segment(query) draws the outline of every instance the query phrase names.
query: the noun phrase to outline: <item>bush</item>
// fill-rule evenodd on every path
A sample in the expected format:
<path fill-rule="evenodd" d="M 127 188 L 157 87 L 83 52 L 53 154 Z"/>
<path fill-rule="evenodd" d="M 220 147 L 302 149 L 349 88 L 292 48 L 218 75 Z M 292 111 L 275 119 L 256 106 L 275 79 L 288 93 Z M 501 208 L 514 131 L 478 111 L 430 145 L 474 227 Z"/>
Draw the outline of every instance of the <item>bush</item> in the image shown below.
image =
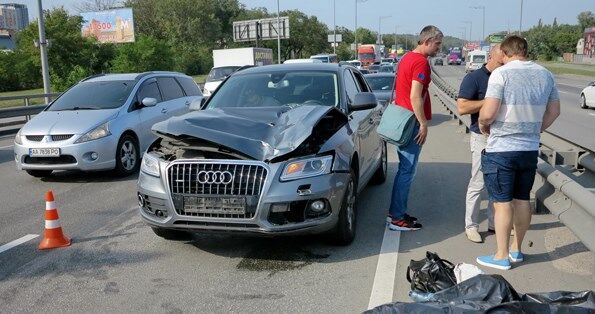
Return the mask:
<path fill-rule="evenodd" d="M 166 71 L 170 71 L 174 69 L 174 60 L 172 51 L 165 41 L 154 38 L 150 36 L 139 34 L 136 38 L 136 42 L 123 44 L 116 48 L 116 55 L 112 63 L 112 67 L 111 71 L 121 73 L 153 71 L 161 70 Z"/>

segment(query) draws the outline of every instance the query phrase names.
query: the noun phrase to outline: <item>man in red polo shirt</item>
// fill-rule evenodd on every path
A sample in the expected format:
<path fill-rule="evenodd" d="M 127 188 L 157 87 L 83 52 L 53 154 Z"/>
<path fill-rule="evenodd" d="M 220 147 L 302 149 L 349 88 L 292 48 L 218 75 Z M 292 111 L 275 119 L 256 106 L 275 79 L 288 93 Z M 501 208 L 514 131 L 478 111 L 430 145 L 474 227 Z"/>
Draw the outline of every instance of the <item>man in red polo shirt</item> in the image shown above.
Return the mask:
<path fill-rule="evenodd" d="M 408 215 L 407 201 L 410 187 L 414 177 L 418 160 L 422 146 L 426 140 L 428 129 L 427 123 L 431 118 L 431 105 L 428 90 L 431 79 L 431 70 L 427 57 L 434 56 L 440 51 L 443 37 L 443 33 L 435 26 L 430 25 L 423 28 L 419 36 L 417 47 L 412 51 L 404 55 L 399 64 L 395 82 L 395 98 L 396 104 L 414 112 L 417 120 L 416 128 L 413 133 L 414 137 L 407 146 L 398 147 L 397 151 L 399 158 L 399 167 L 393 185 L 391 204 L 387 221 L 390 221 L 389 226 L 391 230 L 407 231 L 421 229 L 422 226 L 415 217 Z"/>

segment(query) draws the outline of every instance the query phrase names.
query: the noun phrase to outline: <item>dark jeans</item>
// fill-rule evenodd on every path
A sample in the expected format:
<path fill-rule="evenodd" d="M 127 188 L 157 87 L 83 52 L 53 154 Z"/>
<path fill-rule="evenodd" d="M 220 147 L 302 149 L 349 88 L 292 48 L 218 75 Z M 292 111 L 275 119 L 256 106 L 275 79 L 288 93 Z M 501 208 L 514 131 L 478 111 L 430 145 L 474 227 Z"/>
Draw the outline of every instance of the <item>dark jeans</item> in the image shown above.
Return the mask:
<path fill-rule="evenodd" d="M 537 165 L 538 151 L 487 152 L 483 151 L 481 159 L 481 169 L 483 173 L 485 184 L 490 200 L 496 202 L 509 202 L 514 199 L 523 200 L 529 200 L 531 191 L 535 177 Z"/>
<path fill-rule="evenodd" d="M 415 142 L 415 137 L 419 132 L 419 124 L 417 122 L 412 135 L 413 138 L 407 146 L 399 147 L 397 149 L 399 160 L 398 170 L 394 180 L 390 207 L 389 212 L 394 219 L 402 219 L 408 210 L 408 197 L 411 185 L 414 178 L 419 157 L 422 147 Z"/>

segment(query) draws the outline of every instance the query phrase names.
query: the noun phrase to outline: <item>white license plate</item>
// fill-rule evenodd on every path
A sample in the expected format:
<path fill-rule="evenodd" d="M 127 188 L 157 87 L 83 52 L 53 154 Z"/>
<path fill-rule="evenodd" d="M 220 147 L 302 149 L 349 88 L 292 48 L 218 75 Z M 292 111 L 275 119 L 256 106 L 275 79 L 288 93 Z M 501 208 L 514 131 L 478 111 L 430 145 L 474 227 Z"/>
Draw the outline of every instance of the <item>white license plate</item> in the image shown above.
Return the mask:
<path fill-rule="evenodd" d="M 30 148 L 29 151 L 29 156 L 32 157 L 59 157 L 60 155 L 60 149 L 58 148 Z"/>

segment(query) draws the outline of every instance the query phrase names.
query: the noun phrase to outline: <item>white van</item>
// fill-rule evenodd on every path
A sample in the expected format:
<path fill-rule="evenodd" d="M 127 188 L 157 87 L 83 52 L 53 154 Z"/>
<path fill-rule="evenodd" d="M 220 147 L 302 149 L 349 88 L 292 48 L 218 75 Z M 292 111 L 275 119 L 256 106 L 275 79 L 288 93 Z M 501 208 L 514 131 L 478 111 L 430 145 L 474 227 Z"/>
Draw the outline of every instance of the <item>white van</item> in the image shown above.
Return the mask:
<path fill-rule="evenodd" d="M 283 62 L 284 64 L 301 63 L 323 63 L 323 61 L 316 59 L 288 59 Z"/>
<path fill-rule="evenodd" d="M 466 72 L 470 72 L 479 69 L 483 66 L 483 64 L 487 63 L 488 57 L 488 52 L 480 50 L 475 50 L 470 52 L 469 52 L 466 59 L 465 70 Z"/>

